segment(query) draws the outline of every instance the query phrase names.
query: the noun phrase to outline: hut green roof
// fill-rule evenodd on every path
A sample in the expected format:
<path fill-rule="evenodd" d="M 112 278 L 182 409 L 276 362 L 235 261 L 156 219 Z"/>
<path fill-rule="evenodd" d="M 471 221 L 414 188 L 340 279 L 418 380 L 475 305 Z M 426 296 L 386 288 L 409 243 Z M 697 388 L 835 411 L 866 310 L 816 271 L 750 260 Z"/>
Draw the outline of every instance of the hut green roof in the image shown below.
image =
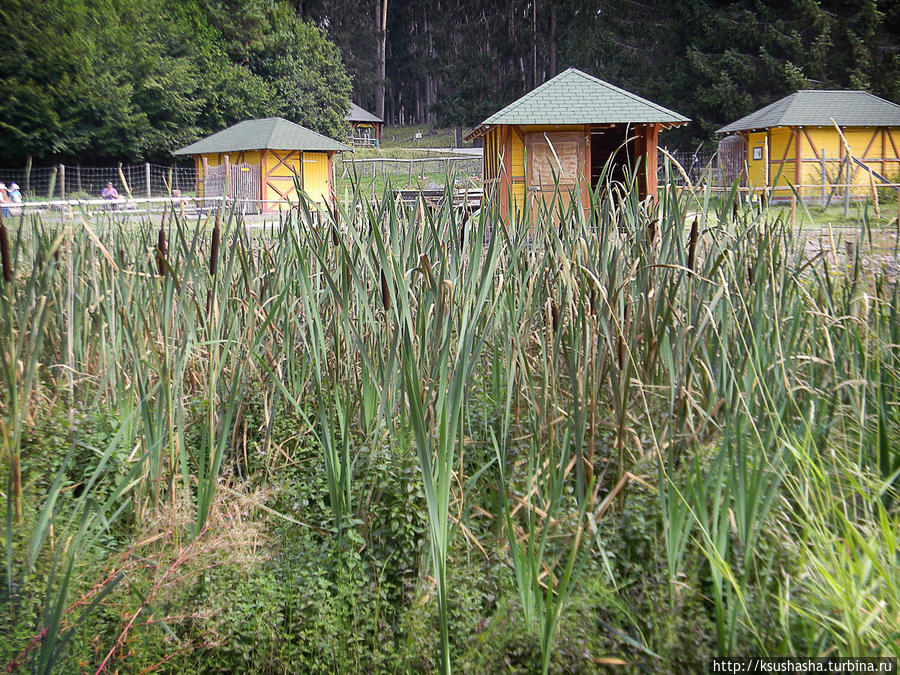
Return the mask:
<path fill-rule="evenodd" d="M 360 122 L 383 123 L 382 119 L 351 102 L 348 112 L 345 116 L 345 120 L 352 122 Z"/>
<path fill-rule="evenodd" d="M 841 127 L 864 126 L 900 126 L 900 105 L 896 104 L 863 91 L 817 90 L 800 90 L 754 112 L 749 115 L 719 129 L 716 133 L 728 133 L 783 126 L 832 126 L 832 119 Z"/>
<path fill-rule="evenodd" d="M 279 150 L 324 151 L 351 151 L 348 146 L 311 130 L 279 117 L 243 121 L 175 151 L 173 155 L 192 155 L 270 149 Z"/>
<path fill-rule="evenodd" d="M 492 125 L 555 124 L 654 123 L 675 126 L 688 123 L 689 119 L 677 113 L 574 68 L 569 68 L 484 120 L 469 136 L 477 136 Z"/>

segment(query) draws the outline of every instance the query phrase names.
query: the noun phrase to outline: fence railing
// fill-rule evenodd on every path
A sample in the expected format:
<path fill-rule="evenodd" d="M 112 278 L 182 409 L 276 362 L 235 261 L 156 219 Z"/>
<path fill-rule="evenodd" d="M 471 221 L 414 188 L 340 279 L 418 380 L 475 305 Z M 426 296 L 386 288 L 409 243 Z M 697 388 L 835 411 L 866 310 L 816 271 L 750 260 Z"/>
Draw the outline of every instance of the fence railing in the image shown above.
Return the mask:
<path fill-rule="evenodd" d="M 376 178 L 380 176 L 406 176 L 409 185 L 417 178 L 428 178 L 434 180 L 452 172 L 461 177 L 482 177 L 482 157 L 469 155 L 463 156 L 447 156 L 405 159 L 384 157 L 356 159 L 350 158 L 341 158 L 336 164 L 336 168 L 343 175 Z"/>
<path fill-rule="evenodd" d="M 77 199 L 28 201 L 18 204 L 7 204 L 2 208 L 4 217 L 13 217 L 37 214 L 54 219 L 66 220 L 80 217 L 95 218 L 104 217 L 123 218 L 178 213 L 184 217 L 205 217 L 216 212 L 226 214 L 232 211 L 244 215 L 278 216 L 279 212 L 297 206 L 295 201 L 225 198 L 221 196 L 209 197 L 179 196 L 181 197 L 168 197 L 101 199 Z"/>

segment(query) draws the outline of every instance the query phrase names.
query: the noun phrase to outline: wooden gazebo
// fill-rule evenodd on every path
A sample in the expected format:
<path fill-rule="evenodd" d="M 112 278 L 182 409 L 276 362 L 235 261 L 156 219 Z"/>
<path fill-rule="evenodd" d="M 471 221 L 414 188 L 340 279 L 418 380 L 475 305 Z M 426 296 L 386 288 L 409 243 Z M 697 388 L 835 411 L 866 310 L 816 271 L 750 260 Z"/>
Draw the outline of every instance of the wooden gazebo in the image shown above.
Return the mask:
<path fill-rule="evenodd" d="M 355 104 L 351 103 L 350 108 L 345 117 L 350 126 L 350 131 L 348 139 L 351 145 L 365 147 L 380 147 L 382 135 L 383 120 Z"/>
<path fill-rule="evenodd" d="M 485 195 L 499 200 L 500 213 L 505 219 L 511 208 L 522 211 L 526 206 L 535 214 L 541 203 L 549 203 L 557 192 L 557 180 L 561 197 L 568 200 L 577 194 L 584 209 L 589 207 L 589 191 L 599 183 L 605 163 L 612 157 L 611 180 L 624 179 L 628 164 L 639 169 L 638 182 L 641 195 L 655 197 L 657 189 L 657 143 L 659 130 L 687 124 L 689 120 L 681 115 L 571 67 L 483 121 L 467 136 L 467 140 L 483 137 Z"/>

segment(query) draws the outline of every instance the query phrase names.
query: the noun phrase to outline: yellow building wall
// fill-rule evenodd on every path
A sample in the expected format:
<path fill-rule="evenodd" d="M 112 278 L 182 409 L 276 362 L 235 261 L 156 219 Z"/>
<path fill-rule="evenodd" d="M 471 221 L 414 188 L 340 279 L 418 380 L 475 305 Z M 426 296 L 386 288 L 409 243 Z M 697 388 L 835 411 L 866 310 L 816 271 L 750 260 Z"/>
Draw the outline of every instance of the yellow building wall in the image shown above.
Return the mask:
<path fill-rule="evenodd" d="M 267 211 L 277 211 L 279 206 L 278 202 L 288 201 L 297 204 L 296 180 L 300 183 L 302 189 L 321 207 L 331 202 L 329 152 L 307 152 L 280 150 L 265 150 L 228 153 L 229 161 L 234 165 L 244 163 L 261 167 L 262 199 L 269 203 L 263 205 Z M 202 193 L 203 177 L 203 158 L 212 167 L 223 165 L 226 152 L 202 155 L 195 157 L 198 179 L 198 190 Z"/>
<path fill-rule="evenodd" d="M 302 160 L 303 166 L 303 183 L 305 192 L 318 206 L 324 206 L 330 202 L 330 195 L 328 161 L 327 153 L 321 152 L 304 152 Z"/>
<path fill-rule="evenodd" d="M 800 170 L 799 181 L 796 175 L 795 140 L 793 129 L 784 127 L 768 129 L 769 181 L 772 197 L 783 199 L 793 196 L 789 184 L 797 186 L 798 193 L 805 198 L 822 197 L 822 157 L 824 152 L 827 184 L 846 184 L 846 175 L 839 176 L 845 152 L 839 134 L 832 126 L 799 128 Z M 853 155 L 869 168 L 896 183 L 900 177 L 900 162 L 896 148 L 900 150 L 900 128 L 851 127 L 841 129 Z M 766 131 L 746 134 L 748 149 L 748 184 L 753 190 L 764 186 Z M 870 173 L 851 162 L 850 169 L 852 183 L 851 196 L 863 197 L 871 193 Z M 762 159 L 754 159 L 754 148 L 762 148 Z M 844 191 L 839 188 L 834 192 L 841 195 Z M 826 194 L 831 193 L 831 187 L 826 187 Z M 876 187 L 880 181 L 873 177 Z"/>
<path fill-rule="evenodd" d="M 301 176 L 300 152 L 283 150 L 265 150 L 265 165 L 263 171 L 264 188 L 265 192 L 264 199 L 268 202 L 265 206 L 265 210 L 278 210 L 279 206 L 276 202 L 288 201 L 296 204 L 298 199 L 295 187 L 295 177 Z"/>
<path fill-rule="evenodd" d="M 526 190 L 525 157 L 524 143 L 522 138 L 514 129 L 511 134 L 511 190 L 514 206 L 520 213 L 524 210 Z"/>
<path fill-rule="evenodd" d="M 515 128 L 511 130 L 510 166 L 511 172 L 511 191 L 514 207 L 522 211 L 526 201 L 526 160 L 523 134 L 537 132 L 584 131 L 584 125 L 526 125 L 519 129 Z M 502 173 L 504 147 L 501 143 L 501 127 L 494 127 L 484 137 L 484 175 L 486 192 L 491 189 L 492 181 Z"/>
<path fill-rule="evenodd" d="M 765 131 L 760 132 L 750 132 L 747 136 L 748 187 L 752 190 L 764 187 L 765 183 L 765 170 L 766 148 L 767 135 Z"/>

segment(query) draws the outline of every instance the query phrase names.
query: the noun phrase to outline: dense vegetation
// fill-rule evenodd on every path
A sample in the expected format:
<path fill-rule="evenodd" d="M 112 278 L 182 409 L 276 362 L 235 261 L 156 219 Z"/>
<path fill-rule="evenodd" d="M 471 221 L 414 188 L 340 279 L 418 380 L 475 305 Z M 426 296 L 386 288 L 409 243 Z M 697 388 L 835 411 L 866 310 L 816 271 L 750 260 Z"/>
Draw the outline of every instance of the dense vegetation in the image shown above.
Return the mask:
<path fill-rule="evenodd" d="M 452 124 L 473 125 L 558 72 L 572 65 L 691 117 L 697 123 L 666 136 L 668 142 L 683 145 L 710 139 L 712 130 L 800 88 L 858 88 L 900 102 L 900 4 L 894 0 L 847 2 L 840 0 L 610 0 L 565 0 L 554 2 L 511 0 L 416 2 L 409 0 L 369 0 L 363 4 L 346 0 L 296 0 L 304 16 L 325 27 L 340 49 L 354 81 L 354 99 L 376 111 L 379 84 L 385 83 L 384 112 L 389 123 Z M 380 14 L 387 5 L 385 78 L 379 77 Z"/>
<path fill-rule="evenodd" d="M 36 163 L 57 160 L 92 162 L 171 159 L 171 150 L 248 117 L 280 115 L 328 135 L 342 136 L 351 85 L 337 49 L 320 30 L 301 20 L 287 2 L 280 0 L 189 0 L 183 3 L 160 0 L 49 0 L 38 7 L 25 0 L 12 0 L 0 7 L 0 25 L 5 39 L 0 61 L 0 164 L 22 166 L 30 155 Z"/>
<path fill-rule="evenodd" d="M 0 593 L 0 666 L 69 672 L 414 672 L 455 668 L 460 672 L 585 672 L 620 663 L 630 672 L 696 672 L 712 654 L 898 654 L 900 579 L 898 528 L 900 300 L 895 277 L 863 274 L 861 247 L 812 258 L 785 219 L 731 195 L 713 205 L 708 195 L 664 190 L 656 207 L 637 201 L 635 188 L 596 192 L 590 213 L 558 211 L 501 228 L 490 207 L 467 220 L 450 210 L 371 202 L 360 193 L 319 223 L 302 207 L 271 237 L 251 238 L 238 218 L 191 225 L 176 214 L 161 227 L 43 223 L 34 217 L 16 222 L 3 272 L 0 338 L 4 571 Z"/>
<path fill-rule="evenodd" d="M 343 116 L 352 89 L 354 100 L 393 124 L 472 125 L 568 66 L 575 66 L 689 116 L 696 123 L 666 135 L 669 145 L 682 148 L 711 139 L 714 129 L 799 88 L 861 88 L 894 101 L 900 100 L 900 4 L 894 0 L 841 1 L 641 0 L 536 2 L 532 0 L 413 2 L 406 0 L 191 0 L 175 3 L 152 0 L 48 0 L 36 11 L 31 2 L 12 0 L 0 8 L 0 25 L 6 42 L 0 58 L 0 165 L 22 165 L 26 158 L 90 162 L 170 159 L 170 150 L 247 117 L 277 114 L 337 138 L 343 136 Z"/>

